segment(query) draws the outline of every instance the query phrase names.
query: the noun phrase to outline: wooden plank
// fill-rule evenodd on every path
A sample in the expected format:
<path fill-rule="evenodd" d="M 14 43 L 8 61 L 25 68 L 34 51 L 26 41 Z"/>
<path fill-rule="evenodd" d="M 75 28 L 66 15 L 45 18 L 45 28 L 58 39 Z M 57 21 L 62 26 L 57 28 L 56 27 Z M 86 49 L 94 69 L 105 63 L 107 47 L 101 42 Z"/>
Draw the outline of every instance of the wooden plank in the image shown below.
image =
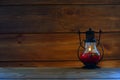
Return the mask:
<path fill-rule="evenodd" d="M 0 35 L 0 61 L 55 61 L 74 60 L 78 60 L 77 55 L 77 51 L 79 44 L 78 35 L 76 34 L 28 34 L 24 35 L 21 37 L 15 37 L 18 35 L 14 35 L 8 34 L 10 35 Z M 102 42 L 104 47 L 105 52 L 104 59 L 120 59 L 119 52 L 120 43 L 120 39 L 119 37 L 120 33 L 116 33 L 114 34 L 103 34 L 102 38 Z M 20 43 L 16 42 L 18 41 L 22 42 Z"/>
<path fill-rule="evenodd" d="M 18 4 L 16 5 L 21 4 L 120 4 L 120 1 L 118 0 L 1 0 L 0 3 L 0 5 L 15 4 Z"/>
<path fill-rule="evenodd" d="M 17 62 L 13 61 L 13 62 L 10 61 L 6 62 L 8 61 L 2 62 L 0 62 L 0 67 L 5 67 L 3 68 L 12 67 L 75 67 L 82 68 L 84 66 L 81 62 L 76 60 L 77 61 L 60 61 L 52 62 L 48 61 L 44 62 L 45 61 L 41 62 L 43 61 L 37 61 L 39 62 L 35 61 L 31 62 L 33 61 L 28 62 L 22 61 L 15 61 Z M 103 60 L 97 65 L 101 68 L 120 68 L 120 60 Z"/>
<path fill-rule="evenodd" d="M 2 38 L 0 42 L 1 46 L 0 44 L 0 52 L 1 50 L 0 55 L 1 56 L 0 59 L 3 60 L 63 60 L 74 59 L 77 57 L 75 56 L 70 56 L 76 54 L 77 45 L 77 41 L 73 41 L 76 40 L 77 40 L 77 35 L 71 35 L 67 34 L 69 35 L 65 35 L 57 34 L 59 35 L 53 34 L 54 35 L 45 34 L 35 35 L 37 34 L 33 35 L 35 34 L 31 35 L 24 35 L 22 39 L 22 44 L 18 44 L 15 38 L 16 38 L 16 35 L 8 36 L 10 35 L 2 36 Z M 72 45 L 68 47 L 70 48 L 67 48 L 67 45 Z M 68 40 L 72 37 L 73 40 Z M 63 55 L 66 54 L 68 55 Z M 64 57 L 66 58 L 61 58 Z M 10 53 L 9 51 L 10 49 Z M 74 51 L 75 53 L 73 53 Z M 12 58 L 13 57 L 15 58 Z"/>
<path fill-rule="evenodd" d="M 120 42 L 120 36 L 119 38 L 120 33 L 116 34 L 104 34 L 102 37 L 102 41 L 105 53 L 104 56 L 105 56 L 110 59 L 111 58 L 112 60 L 113 57 L 117 59 L 119 58 L 117 57 L 119 54 L 120 44 L 119 40 Z"/>
<path fill-rule="evenodd" d="M 97 30 L 101 29 L 104 31 L 120 31 L 120 17 L 120 5 L 42 5 L 38 6 L 1 6 L 0 9 L 0 33 L 35 33 L 39 32 L 43 33 L 60 32 L 76 32 L 79 28 L 81 31 L 85 31 L 90 27 L 95 29 L 93 30 L 99 31 Z"/>
<path fill-rule="evenodd" d="M 73 68 L 50 68 L 44 67 L 46 68 L 0 68 L 1 76 L 0 74 L 0 79 L 14 79 L 12 80 L 17 79 L 43 79 L 41 80 L 46 79 L 61 79 L 65 80 L 68 79 L 66 80 L 74 79 L 78 80 L 79 79 L 83 80 L 87 79 L 87 80 L 91 79 L 89 80 L 94 79 L 92 80 L 96 79 L 94 80 L 99 79 L 110 79 L 110 80 L 112 79 L 117 80 L 115 79 L 120 79 L 119 72 L 120 74 L 120 69 L 118 68 L 109 68 L 93 69 L 90 70 L 90 69 Z"/>

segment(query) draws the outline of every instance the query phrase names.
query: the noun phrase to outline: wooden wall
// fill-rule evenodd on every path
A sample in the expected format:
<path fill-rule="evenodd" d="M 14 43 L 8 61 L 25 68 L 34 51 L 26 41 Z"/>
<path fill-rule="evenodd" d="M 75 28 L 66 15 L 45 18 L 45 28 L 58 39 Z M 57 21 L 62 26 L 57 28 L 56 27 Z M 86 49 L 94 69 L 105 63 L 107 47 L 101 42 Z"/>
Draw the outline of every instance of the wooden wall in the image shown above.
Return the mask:
<path fill-rule="evenodd" d="M 104 32 L 101 39 L 103 44 L 105 53 L 104 60 L 116 59 L 120 59 L 120 51 L 119 53 L 120 45 L 120 0 L 0 0 L 0 66 L 10 66 L 8 67 L 17 66 L 50 66 L 79 66 L 81 63 L 78 61 L 77 56 L 77 49 L 79 45 L 79 43 L 77 31 L 80 30 L 83 32 L 87 30 L 90 27 L 97 31 L 100 29 Z M 84 34 L 81 35 L 84 36 Z"/>

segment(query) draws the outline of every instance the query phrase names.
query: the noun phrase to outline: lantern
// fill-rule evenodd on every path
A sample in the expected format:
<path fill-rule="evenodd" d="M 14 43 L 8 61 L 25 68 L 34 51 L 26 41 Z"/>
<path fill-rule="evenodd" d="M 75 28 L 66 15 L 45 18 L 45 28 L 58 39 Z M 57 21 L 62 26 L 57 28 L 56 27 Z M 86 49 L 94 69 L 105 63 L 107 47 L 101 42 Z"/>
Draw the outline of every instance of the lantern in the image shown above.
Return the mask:
<path fill-rule="evenodd" d="M 95 66 L 102 60 L 104 52 L 103 48 L 100 41 L 101 33 L 101 29 L 99 32 L 95 32 L 91 30 L 93 29 L 89 28 L 89 30 L 85 32 L 86 36 L 86 39 L 82 41 L 81 37 L 81 33 L 79 30 L 79 35 L 80 45 L 78 49 L 78 57 L 81 62 L 86 66 L 92 67 L 90 66 Z M 95 33 L 99 33 L 99 39 L 97 39 L 99 40 L 95 39 Z M 99 46 L 101 49 L 101 53 L 98 49 Z M 81 53 L 81 47 L 83 51 Z M 84 42 L 84 46 L 83 44 Z"/>

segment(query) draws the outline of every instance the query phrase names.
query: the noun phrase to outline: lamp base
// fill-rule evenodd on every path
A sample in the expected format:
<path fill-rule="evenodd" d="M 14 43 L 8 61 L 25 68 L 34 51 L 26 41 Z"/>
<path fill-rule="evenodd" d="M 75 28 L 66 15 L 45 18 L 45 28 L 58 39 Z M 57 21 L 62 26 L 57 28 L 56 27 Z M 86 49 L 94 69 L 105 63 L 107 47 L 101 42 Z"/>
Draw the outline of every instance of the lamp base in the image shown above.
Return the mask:
<path fill-rule="evenodd" d="M 97 65 L 97 63 L 82 63 L 86 66 L 90 66 L 93 67 Z"/>
<path fill-rule="evenodd" d="M 86 65 L 81 68 L 86 69 L 97 69 L 101 67 L 97 66 L 97 64 L 83 64 Z"/>

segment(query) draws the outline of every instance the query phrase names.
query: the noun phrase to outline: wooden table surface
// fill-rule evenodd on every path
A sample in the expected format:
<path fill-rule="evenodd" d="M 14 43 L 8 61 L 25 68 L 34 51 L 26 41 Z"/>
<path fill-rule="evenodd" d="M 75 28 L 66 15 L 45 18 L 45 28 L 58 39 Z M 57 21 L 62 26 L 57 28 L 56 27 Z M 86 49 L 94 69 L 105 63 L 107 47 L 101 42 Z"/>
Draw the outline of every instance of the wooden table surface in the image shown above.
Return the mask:
<path fill-rule="evenodd" d="M 114 61 L 116 60 L 112 61 L 108 63 L 103 62 L 103 63 L 98 66 L 101 68 L 91 69 L 87 69 L 81 67 L 83 66 L 77 67 L 0 67 L 0 80 L 120 80 L 120 60 Z"/>

